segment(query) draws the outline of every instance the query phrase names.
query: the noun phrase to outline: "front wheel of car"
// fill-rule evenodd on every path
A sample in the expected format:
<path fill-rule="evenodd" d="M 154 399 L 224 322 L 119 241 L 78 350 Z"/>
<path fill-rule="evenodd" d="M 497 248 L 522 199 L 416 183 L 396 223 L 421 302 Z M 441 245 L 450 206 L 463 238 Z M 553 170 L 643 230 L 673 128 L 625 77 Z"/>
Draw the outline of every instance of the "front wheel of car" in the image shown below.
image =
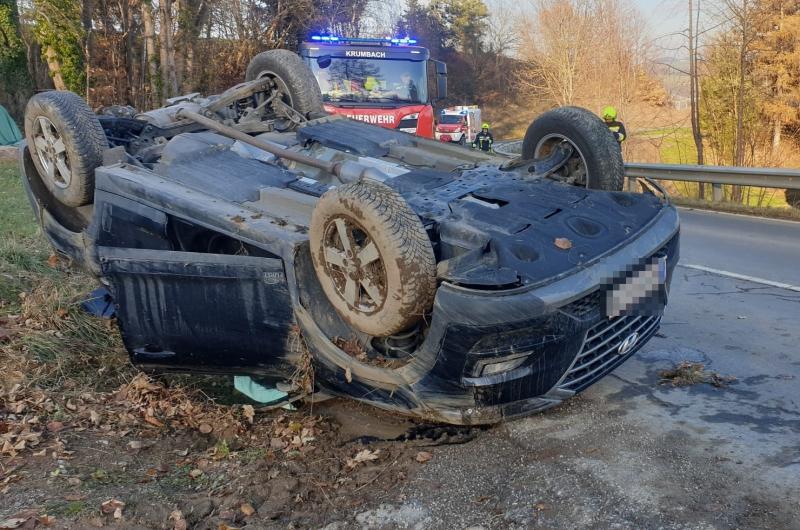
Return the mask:
<path fill-rule="evenodd" d="M 25 130 L 27 143 L 35 166 L 43 183 L 56 200 L 68 207 L 79 207 L 93 202 L 94 190 L 94 170 L 102 164 L 103 151 L 109 147 L 101 125 L 95 114 L 81 97 L 69 91 L 47 91 L 35 95 L 29 100 L 25 112 Z"/>
<path fill-rule="evenodd" d="M 385 184 L 370 180 L 363 180 L 331 189 L 323 195 L 313 211 L 309 235 L 313 265 L 323 290 L 333 306 L 352 327 L 373 336 L 388 336 L 407 329 L 420 320 L 430 309 L 436 289 L 436 266 L 432 246 L 420 219 L 410 208 L 401 195 Z"/>
<path fill-rule="evenodd" d="M 614 136 L 600 118 L 588 110 L 578 107 L 560 107 L 544 113 L 534 120 L 528 128 L 523 141 L 522 154 L 523 159 L 545 158 L 555 148 L 562 145 L 569 147 L 572 151 L 572 155 L 565 165 L 553 176 L 571 184 L 594 189 L 621 191 L 624 183 L 624 168 L 620 146 Z"/>

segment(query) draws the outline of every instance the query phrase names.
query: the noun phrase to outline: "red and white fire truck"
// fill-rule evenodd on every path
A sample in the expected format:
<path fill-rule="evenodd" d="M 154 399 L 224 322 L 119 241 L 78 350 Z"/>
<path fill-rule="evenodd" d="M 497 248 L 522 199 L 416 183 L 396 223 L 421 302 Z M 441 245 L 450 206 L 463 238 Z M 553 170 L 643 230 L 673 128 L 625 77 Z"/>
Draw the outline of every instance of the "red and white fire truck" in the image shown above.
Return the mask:
<path fill-rule="evenodd" d="M 472 143 L 479 132 L 481 128 L 481 111 L 475 104 L 470 106 L 458 106 L 445 109 L 442 110 L 435 131 L 435 135 L 436 139 L 445 142 L 453 142 L 463 145 Z"/>
<path fill-rule="evenodd" d="M 321 88 L 324 106 L 327 111 L 388 128 L 397 129 L 424 137 L 434 138 L 434 114 L 432 102 L 446 97 L 446 64 L 431 59 L 428 49 L 415 45 L 417 40 L 406 38 L 349 38 L 326 35 L 316 35 L 300 45 L 300 54 L 310 66 Z M 435 80 L 435 95 L 429 88 L 429 77 Z"/>

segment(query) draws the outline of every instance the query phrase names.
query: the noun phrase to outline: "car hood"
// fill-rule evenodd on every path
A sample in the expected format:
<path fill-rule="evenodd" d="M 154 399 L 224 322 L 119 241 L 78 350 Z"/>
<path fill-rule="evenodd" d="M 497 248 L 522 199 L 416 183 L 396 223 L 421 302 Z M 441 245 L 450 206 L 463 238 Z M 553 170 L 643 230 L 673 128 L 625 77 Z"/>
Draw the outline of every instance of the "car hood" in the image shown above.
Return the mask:
<path fill-rule="evenodd" d="M 461 176 L 431 171 L 415 171 L 392 179 L 390 184 L 398 190 L 420 216 L 431 234 L 437 254 L 439 279 L 465 286 L 492 288 L 505 288 L 533 284 L 583 268 L 615 248 L 637 237 L 668 205 L 654 195 L 590 190 L 542 178 L 526 178 L 525 174 L 500 171 L 494 168 L 480 168 L 462 172 Z"/>

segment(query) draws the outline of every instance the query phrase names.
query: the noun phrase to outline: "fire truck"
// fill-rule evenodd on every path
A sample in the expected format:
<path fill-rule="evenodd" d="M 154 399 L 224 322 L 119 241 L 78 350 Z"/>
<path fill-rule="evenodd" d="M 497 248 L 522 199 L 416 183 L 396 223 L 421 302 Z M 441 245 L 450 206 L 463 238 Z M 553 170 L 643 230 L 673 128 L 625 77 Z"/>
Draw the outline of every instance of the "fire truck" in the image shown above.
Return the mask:
<path fill-rule="evenodd" d="M 477 105 L 459 106 L 443 109 L 440 115 L 438 124 L 436 126 L 435 135 L 436 139 L 445 142 L 454 142 L 463 145 L 473 142 L 481 127 L 481 112 Z"/>
<path fill-rule="evenodd" d="M 326 111 L 387 128 L 397 129 L 426 138 L 434 138 L 434 113 L 432 103 L 446 97 L 447 87 L 447 73 L 445 63 L 431 59 L 428 49 L 415 45 L 418 41 L 408 38 L 349 38 L 326 35 L 316 35 L 300 45 L 300 54 L 311 68 L 320 86 Z"/>

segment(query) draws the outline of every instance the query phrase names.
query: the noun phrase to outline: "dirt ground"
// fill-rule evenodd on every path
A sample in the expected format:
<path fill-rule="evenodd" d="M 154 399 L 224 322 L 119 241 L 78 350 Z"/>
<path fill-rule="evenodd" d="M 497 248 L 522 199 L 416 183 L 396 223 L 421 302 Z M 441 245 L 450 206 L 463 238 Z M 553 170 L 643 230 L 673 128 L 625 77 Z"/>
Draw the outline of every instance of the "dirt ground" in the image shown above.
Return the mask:
<path fill-rule="evenodd" d="M 429 429 L 414 422 L 386 414 L 349 401 L 333 400 L 320 404 L 300 406 L 299 410 L 262 412 L 240 405 L 215 406 L 198 394 L 190 396 L 139 375 L 121 389 L 107 395 L 94 395 L 68 402 L 61 420 L 30 419 L 39 407 L 27 399 L 22 402 L 30 407 L 9 415 L 7 402 L 0 423 L 7 431 L 14 421 L 27 417 L 28 433 L 38 433 L 11 455 L 7 450 L 0 461 L 0 528 L 111 528 L 130 529 L 321 528 L 331 521 L 346 519 L 352 513 L 395 497 L 401 485 L 433 456 L 431 446 L 469 436 L 469 431 Z M 60 410 L 60 403 L 52 402 L 55 410 Z"/>

